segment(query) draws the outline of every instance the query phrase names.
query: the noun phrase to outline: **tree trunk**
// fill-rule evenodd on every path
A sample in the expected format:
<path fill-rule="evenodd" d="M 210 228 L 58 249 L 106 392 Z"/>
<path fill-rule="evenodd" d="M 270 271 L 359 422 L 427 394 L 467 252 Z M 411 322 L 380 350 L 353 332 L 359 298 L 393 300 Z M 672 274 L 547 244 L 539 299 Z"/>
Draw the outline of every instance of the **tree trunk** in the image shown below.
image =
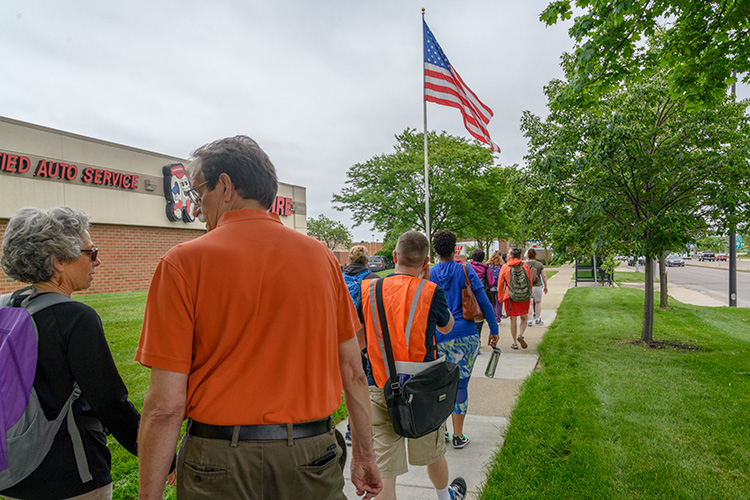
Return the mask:
<path fill-rule="evenodd" d="M 649 256 L 646 256 L 645 267 L 645 289 L 644 310 L 642 330 L 641 341 L 650 343 L 653 339 L 654 296 L 654 265 L 653 258 Z"/>
<path fill-rule="evenodd" d="M 668 309 L 668 284 L 666 263 L 666 259 L 667 253 L 663 253 L 660 259 L 659 264 L 660 290 L 660 309 Z"/>

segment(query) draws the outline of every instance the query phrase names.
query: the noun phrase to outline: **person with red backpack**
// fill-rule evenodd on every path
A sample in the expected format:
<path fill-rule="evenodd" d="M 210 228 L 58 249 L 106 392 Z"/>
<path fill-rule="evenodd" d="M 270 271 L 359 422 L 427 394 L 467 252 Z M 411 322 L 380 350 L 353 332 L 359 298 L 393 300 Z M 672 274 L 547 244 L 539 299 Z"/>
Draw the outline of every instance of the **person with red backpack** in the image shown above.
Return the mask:
<path fill-rule="evenodd" d="M 512 339 L 511 349 L 518 349 L 518 343 L 525 350 L 528 346 L 523 336 L 527 325 L 528 315 L 532 290 L 532 280 L 530 268 L 525 262 L 521 261 L 521 249 L 515 247 L 511 252 L 511 258 L 502 268 L 500 274 L 500 280 L 498 284 L 498 297 L 502 288 L 502 298 L 507 315 L 509 319 Z M 519 316 L 521 320 L 520 332 L 518 332 L 518 320 Z"/>

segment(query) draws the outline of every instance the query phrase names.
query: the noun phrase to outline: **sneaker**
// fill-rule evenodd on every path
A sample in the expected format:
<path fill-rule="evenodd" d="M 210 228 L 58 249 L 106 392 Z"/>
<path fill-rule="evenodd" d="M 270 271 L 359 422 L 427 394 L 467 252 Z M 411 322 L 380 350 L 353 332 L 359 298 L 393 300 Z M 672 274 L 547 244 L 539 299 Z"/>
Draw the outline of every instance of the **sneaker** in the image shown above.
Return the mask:
<path fill-rule="evenodd" d="M 470 440 L 467 435 L 463 434 L 464 435 L 460 436 L 453 435 L 452 440 L 452 444 L 454 449 L 461 449 L 465 447 L 470 441 Z"/>
<path fill-rule="evenodd" d="M 535 322 L 535 324 L 539 325 L 543 325 L 544 324 L 542 320 L 541 319 L 537 319 Z"/>
<path fill-rule="evenodd" d="M 451 437 L 450 433 L 446 429 L 445 434 L 445 440 L 446 442 L 450 441 Z"/>
<path fill-rule="evenodd" d="M 456 477 L 451 483 L 448 488 L 452 500 L 462 500 L 465 498 L 467 487 L 465 480 L 461 477 Z"/>
<path fill-rule="evenodd" d="M 528 323 L 529 324 L 526 326 L 531 327 L 533 326 L 533 321 L 529 320 Z"/>
<path fill-rule="evenodd" d="M 345 433 L 345 441 L 347 446 L 352 446 L 352 438 L 350 430 Z"/>

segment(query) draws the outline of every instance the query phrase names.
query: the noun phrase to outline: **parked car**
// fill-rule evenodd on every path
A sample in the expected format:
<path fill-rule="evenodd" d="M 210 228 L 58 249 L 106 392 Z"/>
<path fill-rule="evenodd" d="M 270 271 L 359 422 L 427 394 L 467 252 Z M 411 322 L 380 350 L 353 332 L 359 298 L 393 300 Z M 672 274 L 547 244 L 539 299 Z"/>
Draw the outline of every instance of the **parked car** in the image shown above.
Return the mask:
<path fill-rule="evenodd" d="M 368 260 L 368 269 L 373 272 L 381 271 L 388 268 L 388 264 L 385 258 L 381 256 L 370 256 Z"/>
<path fill-rule="evenodd" d="M 699 254 L 699 261 L 716 261 L 716 257 L 713 251 L 704 251 Z"/>
<path fill-rule="evenodd" d="M 641 257 L 637 257 L 637 261 L 638 265 L 645 265 L 645 257 L 643 256 L 639 256 Z M 634 266 L 636 262 L 636 257 L 629 257 L 628 261 L 628 265 L 630 266 Z"/>
<path fill-rule="evenodd" d="M 665 261 L 665 265 L 669 267 L 676 266 L 684 267 L 685 265 L 684 259 L 680 255 L 673 253 L 668 255 Z"/>
<path fill-rule="evenodd" d="M 716 254 L 716 260 L 719 261 L 727 261 L 727 255 L 723 253 L 718 253 L 720 254 Z"/>

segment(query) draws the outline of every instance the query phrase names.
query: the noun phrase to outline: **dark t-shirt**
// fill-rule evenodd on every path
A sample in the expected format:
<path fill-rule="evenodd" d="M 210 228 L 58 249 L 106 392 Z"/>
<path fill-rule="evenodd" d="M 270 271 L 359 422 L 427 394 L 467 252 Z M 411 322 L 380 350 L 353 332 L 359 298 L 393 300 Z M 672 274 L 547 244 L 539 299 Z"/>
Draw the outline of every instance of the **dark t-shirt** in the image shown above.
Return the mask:
<path fill-rule="evenodd" d="M 537 279 L 532 283 L 532 286 L 536 287 L 543 286 L 542 272 L 543 268 L 544 270 L 544 265 L 540 262 L 536 260 L 532 260 L 527 262 L 530 268 L 535 268 L 538 273 Z"/>
<path fill-rule="evenodd" d="M 51 306 L 33 315 L 39 335 L 38 359 L 34 385 L 47 418 L 54 419 L 62 408 L 77 381 L 81 389 L 81 397 L 73 403 L 73 412 L 81 437 L 93 480 L 82 484 L 77 468 L 72 445 L 65 422 L 55 437 L 51 450 L 37 469 L 29 476 L 13 487 L 0 491 L 0 495 L 43 500 L 52 500 L 80 495 L 110 483 L 111 456 L 106 444 L 106 435 L 97 424 L 95 418 L 131 453 L 137 454 L 137 436 L 140 414 L 128 400 L 127 390 L 117 370 L 106 340 L 100 318 L 91 307 L 76 301 Z"/>

